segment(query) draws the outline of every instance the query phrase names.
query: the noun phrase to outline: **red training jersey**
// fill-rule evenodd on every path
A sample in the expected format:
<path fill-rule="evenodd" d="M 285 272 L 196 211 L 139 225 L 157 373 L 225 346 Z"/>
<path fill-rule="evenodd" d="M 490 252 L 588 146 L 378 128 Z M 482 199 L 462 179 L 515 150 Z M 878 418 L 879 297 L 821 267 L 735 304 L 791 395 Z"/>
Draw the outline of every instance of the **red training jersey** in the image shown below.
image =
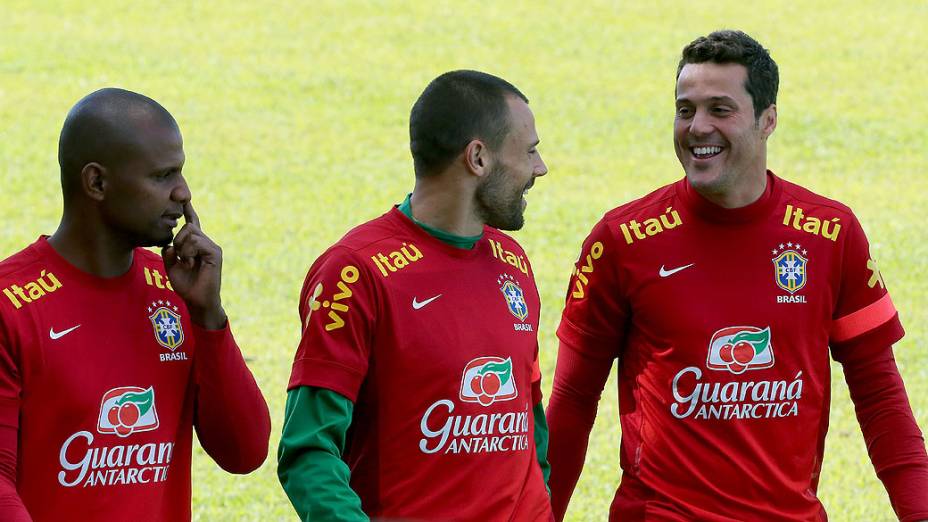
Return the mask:
<path fill-rule="evenodd" d="M 191 325 L 184 301 L 171 290 L 161 258 L 145 249 L 135 249 L 131 270 L 116 278 L 99 278 L 78 270 L 58 255 L 44 237 L 0 264 L 0 429 L 16 434 L 15 489 L 33 521 L 88 520 L 178 521 L 191 519 L 190 482 L 192 427 L 196 425 L 204 448 L 227 470 L 244 473 L 258 467 L 266 455 L 270 421 L 266 405 L 228 329 L 210 332 Z M 0 514 L 11 508 L 19 520 L 22 514 L 4 501 Z M 3 476 L 0 485 L 10 485 L 9 477 Z"/>
<path fill-rule="evenodd" d="M 551 519 L 550 504 L 534 448 L 532 406 L 541 400 L 537 362 L 537 332 L 540 303 L 530 264 L 515 240 L 488 226 L 472 250 L 457 249 L 431 236 L 396 209 L 355 228 L 323 254 L 310 268 L 301 293 L 300 312 L 304 331 L 294 362 L 289 387 L 312 386 L 333 390 L 355 402 L 354 416 L 343 457 L 351 468 L 351 484 L 368 516 L 435 521 L 531 521 Z"/>
<path fill-rule="evenodd" d="M 684 179 L 607 213 L 585 241 L 570 284 L 559 332 L 562 350 L 599 362 L 604 371 L 594 377 L 561 382 L 570 369 L 558 367 L 550 406 L 552 491 L 555 506 L 565 505 L 577 476 L 555 481 L 557 473 L 569 473 L 571 457 L 556 453 L 570 443 L 558 440 L 569 430 L 560 399 L 598 398 L 613 359 L 618 358 L 622 480 L 611 509 L 610 520 L 792 520 L 819 521 L 827 518 L 816 494 L 828 423 L 830 379 L 829 347 L 864 337 L 876 345 L 889 346 L 904 334 L 860 224 L 848 208 L 768 173 L 766 191 L 757 202 L 739 209 L 724 209 L 706 201 Z"/>

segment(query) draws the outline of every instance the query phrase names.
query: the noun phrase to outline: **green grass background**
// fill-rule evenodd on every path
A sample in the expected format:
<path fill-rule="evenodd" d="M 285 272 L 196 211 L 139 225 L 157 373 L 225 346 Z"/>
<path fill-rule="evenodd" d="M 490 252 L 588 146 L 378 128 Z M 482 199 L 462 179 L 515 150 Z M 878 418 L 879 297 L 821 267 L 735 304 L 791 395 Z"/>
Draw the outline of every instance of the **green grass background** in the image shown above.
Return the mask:
<path fill-rule="evenodd" d="M 519 86 L 530 98 L 550 173 L 530 193 L 526 229 L 516 234 L 534 262 L 544 306 L 540 331 L 541 360 L 548 391 L 556 356 L 555 330 L 571 266 L 583 237 L 604 211 L 683 175 L 672 151 L 673 81 L 679 49 L 695 37 L 725 26 L 744 29 L 770 48 L 780 67 L 779 126 L 770 143 L 769 166 L 782 176 L 849 204 L 860 216 L 909 334 L 895 347 L 917 419 L 928 428 L 928 356 L 925 210 L 928 106 L 925 96 L 928 3 L 923 1 L 689 2 L 262 2 L 149 2 L 1 0 L 0 5 L 0 219 L 0 256 L 4 257 L 57 226 L 61 204 L 56 158 L 57 135 L 67 110 L 78 98 L 102 86 L 119 86 L 151 95 L 174 113 L 183 130 L 188 161 L 185 170 L 204 228 L 225 249 L 224 304 L 273 414 L 272 456 L 258 472 L 242 477 L 225 474 L 199 449 L 193 461 L 193 507 L 195 520 L 289 520 L 295 517 L 275 477 L 275 456 L 291 359 L 300 333 L 296 306 L 301 281 L 311 261 L 351 226 L 380 214 L 412 189 L 407 130 L 408 109 L 430 79 L 451 68 L 475 68 L 501 75 Z M 836 366 L 833 407 L 820 494 L 834 521 L 893 520 L 888 500 L 869 463 L 840 372 Z M 604 520 L 618 477 L 618 427 L 614 381 L 607 385 L 585 467 L 568 516 L 569 520 Z"/>

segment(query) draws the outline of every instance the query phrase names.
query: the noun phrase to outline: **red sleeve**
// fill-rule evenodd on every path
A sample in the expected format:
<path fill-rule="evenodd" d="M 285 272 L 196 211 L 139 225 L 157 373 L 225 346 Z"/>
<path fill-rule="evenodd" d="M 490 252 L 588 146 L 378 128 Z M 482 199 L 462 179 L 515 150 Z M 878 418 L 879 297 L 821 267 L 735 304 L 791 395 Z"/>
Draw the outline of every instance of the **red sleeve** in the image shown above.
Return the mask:
<path fill-rule="evenodd" d="M 18 430 L 5 425 L 0 425 L 0 520 L 11 522 L 31 522 L 31 518 L 19 497 L 16 486 L 17 448 Z"/>
<path fill-rule="evenodd" d="M 891 346 L 883 344 L 869 344 L 865 341 L 836 347 L 832 351 L 835 359 L 842 363 L 845 377 L 872 463 L 878 476 L 887 491 L 896 514 L 903 522 L 928 520 L 928 457 L 923 436 L 913 416 L 902 380 L 895 363 Z M 874 337 L 892 335 L 888 332 L 873 332 Z M 900 328 L 896 322 L 882 329 Z"/>
<path fill-rule="evenodd" d="M 314 263 L 307 274 L 301 294 L 299 309 L 303 331 L 293 365 L 288 390 L 301 386 L 311 386 L 332 390 L 355 402 L 362 383 L 367 374 L 376 308 L 376 295 L 368 267 L 355 259 L 350 251 L 339 246 L 329 250 Z"/>
<path fill-rule="evenodd" d="M 606 225 L 601 222 L 585 242 L 569 285 L 566 305 L 558 331 L 560 344 L 552 391 L 546 415 L 549 426 L 549 441 L 548 458 L 551 468 L 549 483 L 554 514 L 557 520 L 562 520 L 581 472 L 600 397 L 618 349 L 627 313 L 620 292 L 614 254 Z"/>
<path fill-rule="evenodd" d="M 891 300 L 881 273 L 870 254 L 868 241 L 860 225 L 852 215 L 841 260 L 841 280 L 829 339 L 832 345 L 842 344 L 846 345 L 873 331 L 881 330 L 880 327 L 893 321 L 898 321 L 897 312 Z M 890 345 L 899 340 L 900 337 L 882 339 L 877 342 L 882 345 Z M 891 333 L 896 330 L 881 329 Z"/>
<path fill-rule="evenodd" d="M 17 487 L 18 435 L 21 383 L 17 358 L 6 339 L 3 329 L 3 322 L 0 320 L 0 520 L 15 522 L 27 522 L 32 521 L 18 494 Z"/>
<path fill-rule="evenodd" d="M 194 369 L 197 391 L 194 422 L 201 445 L 221 468 L 231 473 L 248 473 L 260 467 L 267 455 L 270 432 L 270 418 L 267 404 L 251 373 L 248 368 L 227 324 L 223 330 L 206 330 L 193 325 L 193 331 L 196 342 Z"/>
<path fill-rule="evenodd" d="M 535 356 L 532 365 L 531 375 L 532 397 L 532 405 L 538 404 L 542 401 L 543 397 L 541 386 L 541 374 L 538 356 L 538 348 L 536 343 Z"/>

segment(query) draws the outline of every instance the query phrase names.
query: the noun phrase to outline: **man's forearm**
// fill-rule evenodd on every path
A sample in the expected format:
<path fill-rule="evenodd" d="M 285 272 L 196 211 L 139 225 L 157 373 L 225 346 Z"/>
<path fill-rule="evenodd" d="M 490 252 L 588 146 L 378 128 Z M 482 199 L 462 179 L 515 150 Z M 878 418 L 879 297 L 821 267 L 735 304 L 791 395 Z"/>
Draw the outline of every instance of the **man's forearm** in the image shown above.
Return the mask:
<path fill-rule="evenodd" d="M 304 386 L 288 391 L 284 425 L 278 453 L 278 477 L 300 519 L 304 521 L 333 520 L 352 522 L 365 522 L 369 520 L 362 510 L 360 499 L 350 486 L 350 469 L 341 457 L 345 444 L 346 435 L 352 419 L 353 402 L 332 390 Z"/>
<path fill-rule="evenodd" d="M 536 450 L 536 456 L 541 469 L 546 488 L 550 497 L 550 488 L 548 485 L 551 469 L 548 459 L 549 432 L 544 409 L 542 402 L 540 401 L 533 407 L 533 412 L 534 428 L 533 432 Z"/>
<path fill-rule="evenodd" d="M 552 507 L 556 520 L 563 520 L 569 501 L 581 473 L 587 449 L 589 436 L 595 419 L 600 396 L 612 363 L 586 357 L 574 348 L 562 342 L 560 345 L 552 392 L 549 402 L 546 416 L 550 431 L 548 458 L 552 472 L 548 483 L 551 493 Z"/>
<path fill-rule="evenodd" d="M 0 520 L 7 522 L 31 522 L 32 520 L 19 496 L 16 486 L 16 476 L 18 429 L 0 424 Z"/>
<path fill-rule="evenodd" d="M 835 349 L 835 358 L 843 364 L 844 373 L 870 457 L 877 474 L 887 491 L 897 516 L 905 522 L 928 519 L 928 456 L 926 452 L 924 439 L 911 411 L 904 385 L 894 360 L 891 347 L 869 347 L 855 346 Z"/>
<path fill-rule="evenodd" d="M 227 325 L 223 330 L 211 331 L 194 326 L 194 333 L 197 343 L 194 366 L 197 393 L 195 425 L 200 442 L 204 449 L 224 470 L 234 473 L 248 473 L 258 468 L 266 460 L 270 430 L 270 418 L 266 403 Z"/>

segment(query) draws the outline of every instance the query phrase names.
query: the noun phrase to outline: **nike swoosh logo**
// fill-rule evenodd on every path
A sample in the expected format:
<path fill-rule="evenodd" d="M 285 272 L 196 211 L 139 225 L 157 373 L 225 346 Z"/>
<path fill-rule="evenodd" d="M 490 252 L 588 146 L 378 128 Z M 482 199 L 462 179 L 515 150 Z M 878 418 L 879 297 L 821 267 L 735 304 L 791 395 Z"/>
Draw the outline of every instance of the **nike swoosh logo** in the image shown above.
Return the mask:
<path fill-rule="evenodd" d="M 412 305 L 415 310 L 418 310 L 424 307 L 433 301 L 437 299 L 443 295 L 439 294 L 435 296 L 420 302 L 414 297 Z"/>
<path fill-rule="evenodd" d="M 695 263 L 691 263 L 686 265 L 671 269 L 668 270 L 662 265 L 659 272 L 660 277 L 664 278 L 686 269 L 690 267 L 694 266 Z"/>
<path fill-rule="evenodd" d="M 53 328 L 50 328 L 49 332 L 49 336 L 53 341 L 60 338 L 75 330 L 81 326 L 80 324 L 73 327 L 67 329 L 60 332 L 55 332 Z"/>

